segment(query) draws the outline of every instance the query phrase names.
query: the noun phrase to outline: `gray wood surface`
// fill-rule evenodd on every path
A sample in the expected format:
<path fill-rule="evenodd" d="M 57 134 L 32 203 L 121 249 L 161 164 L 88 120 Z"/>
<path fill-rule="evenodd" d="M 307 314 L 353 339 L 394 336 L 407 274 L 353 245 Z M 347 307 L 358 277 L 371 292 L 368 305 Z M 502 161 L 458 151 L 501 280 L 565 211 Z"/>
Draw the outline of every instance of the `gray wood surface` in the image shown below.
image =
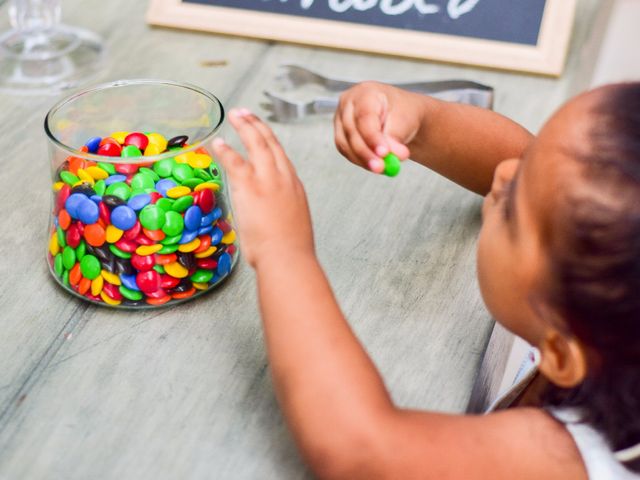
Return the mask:
<path fill-rule="evenodd" d="M 0 96 L 0 385 L 0 480 L 31 479 L 308 478 L 274 400 L 255 297 L 254 274 L 241 262 L 231 279 L 215 292 L 178 307 L 142 312 L 124 312 L 90 306 L 61 291 L 49 276 L 44 258 L 49 201 L 49 168 L 42 122 L 48 109 L 57 99 Z M 453 412 L 465 411 L 493 325 L 479 297 L 475 276 L 475 239 L 480 223 L 480 198 L 411 163 L 393 180 L 369 174 L 343 161 L 333 146 L 330 117 L 323 116 L 293 125 L 273 124 L 307 188 L 315 226 L 318 251 L 346 315 L 383 374 L 395 400 L 403 406 Z M 588 40 L 598 0 L 581 1 L 567 74 L 560 80 L 225 37 L 149 28 L 142 22 L 147 2 L 63 0 L 65 22 L 93 29 L 105 37 L 111 54 L 98 80 L 150 77 L 189 81 L 215 92 L 226 106 L 247 106 L 259 112 L 262 90 L 270 85 L 280 63 L 297 62 L 322 72 L 360 79 L 401 80 L 465 77 L 497 87 L 496 108 L 535 131 L 552 111 L 580 86 L 588 60 Z M 226 66 L 206 68 L 201 61 L 226 60 Z M 0 27 L 6 28 L 7 5 L 0 8 Z M 237 146 L 237 139 L 226 129 L 225 137 Z"/>

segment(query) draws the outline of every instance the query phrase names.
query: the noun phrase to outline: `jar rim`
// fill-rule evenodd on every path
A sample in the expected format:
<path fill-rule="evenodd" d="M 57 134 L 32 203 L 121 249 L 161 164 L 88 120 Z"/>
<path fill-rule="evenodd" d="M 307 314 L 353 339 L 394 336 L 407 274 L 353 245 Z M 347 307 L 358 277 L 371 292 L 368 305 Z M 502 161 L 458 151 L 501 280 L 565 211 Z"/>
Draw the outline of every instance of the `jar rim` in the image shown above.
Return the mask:
<path fill-rule="evenodd" d="M 217 131 L 224 121 L 225 113 L 222 103 L 215 95 L 204 89 L 190 83 L 169 80 L 149 79 L 124 79 L 98 84 L 81 90 L 69 96 L 62 99 L 50 108 L 44 119 L 44 131 L 51 142 L 72 156 L 80 157 L 90 160 L 116 164 L 121 163 L 133 164 L 138 163 L 152 163 L 161 160 L 175 157 L 176 151 L 168 151 L 157 155 L 133 157 L 119 157 L 100 155 L 78 150 L 58 140 L 51 130 L 49 125 L 51 116 L 64 106 L 87 93 L 134 85 L 164 85 L 188 89 L 200 94 L 218 106 L 221 115 L 218 121 L 202 139 L 180 150 L 181 154 L 196 150 L 204 145 Z"/>

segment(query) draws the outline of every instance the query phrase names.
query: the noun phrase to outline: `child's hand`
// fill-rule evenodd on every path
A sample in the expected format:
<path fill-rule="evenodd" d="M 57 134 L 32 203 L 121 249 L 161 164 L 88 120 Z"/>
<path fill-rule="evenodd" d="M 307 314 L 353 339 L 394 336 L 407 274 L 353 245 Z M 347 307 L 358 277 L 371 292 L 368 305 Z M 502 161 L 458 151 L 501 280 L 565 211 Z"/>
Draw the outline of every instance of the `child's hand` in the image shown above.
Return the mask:
<path fill-rule="evenodd" d="M 335 142 L 339 152 L 352 162 L 378 173 L 382 172 L 384 165 L 382 158 L 391 151 L 403 161 L 410 156 L 409 145 L 420 129 L 428 97 L 416 94 L 376 82 L 364 82 L 348 90 L 341 95 L 339 105 L 334 120 Z"/>
<path fill-rule="evenodd" d="M 214 140 L 213 145 L 214 152 L 227 172 L 243 254 L 250 265 L 256 268 L 263 259 L 272 258 L 284 259 L 300 253 L 314 255 L 313 234 L 305 192 L 293 166 L 270 128 L 246 109 L 231 110 L 229 116 L 230 122 L 238 133 L 247 151 L 247 161 L 221 139 Z"/>

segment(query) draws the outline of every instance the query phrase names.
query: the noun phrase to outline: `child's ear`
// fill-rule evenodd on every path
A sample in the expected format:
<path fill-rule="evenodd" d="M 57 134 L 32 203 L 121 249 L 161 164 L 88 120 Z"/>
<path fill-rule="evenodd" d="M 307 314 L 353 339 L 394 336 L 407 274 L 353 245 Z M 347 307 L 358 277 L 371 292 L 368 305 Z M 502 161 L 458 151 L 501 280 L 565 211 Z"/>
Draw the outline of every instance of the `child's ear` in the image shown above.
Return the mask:
<path fill-rule="evenodd" d="M 587 372 L 587 358 L 583 347 L 579 341 L 574 337 L 567 337 L 554 328 L 548 328 L 545 332 L 544 337 L 538 346 L 541 354 L 539 369 L 549 380 L 556 385 L 563 388 L 571 388 L 576 386 L 582 382 L 586 376 Z"/>

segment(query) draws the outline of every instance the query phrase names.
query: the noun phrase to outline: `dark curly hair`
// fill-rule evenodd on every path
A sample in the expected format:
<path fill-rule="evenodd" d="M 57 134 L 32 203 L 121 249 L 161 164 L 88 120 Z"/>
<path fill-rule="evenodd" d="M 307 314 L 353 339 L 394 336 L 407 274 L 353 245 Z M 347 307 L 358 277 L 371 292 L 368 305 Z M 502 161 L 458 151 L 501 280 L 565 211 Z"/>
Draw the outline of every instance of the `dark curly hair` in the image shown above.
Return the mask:
<path fill-rule="evenodd" d="M 582 184 L 580 188 L 567 188 L 563 195 L 560 217 L 549 229 L 550 271 L 552 279 L 547 288 L 547 301 L 560 316 L 568 332 L 580 340 L 588 353 L 589 370 L 585 381 L 571 390 L 550 386 L 541 399 L 546 406 L 577 407 L 582 413 L 582 420 L 601 432 L 614 452 L 640 443 L 640 82 L 608 86 L 599 91 L 592 112 L 592 126 L 588 134 L 587 153 L 576 154 Z M 632 471 L 640 473 L 640 458 L 624 464 Z"/>

